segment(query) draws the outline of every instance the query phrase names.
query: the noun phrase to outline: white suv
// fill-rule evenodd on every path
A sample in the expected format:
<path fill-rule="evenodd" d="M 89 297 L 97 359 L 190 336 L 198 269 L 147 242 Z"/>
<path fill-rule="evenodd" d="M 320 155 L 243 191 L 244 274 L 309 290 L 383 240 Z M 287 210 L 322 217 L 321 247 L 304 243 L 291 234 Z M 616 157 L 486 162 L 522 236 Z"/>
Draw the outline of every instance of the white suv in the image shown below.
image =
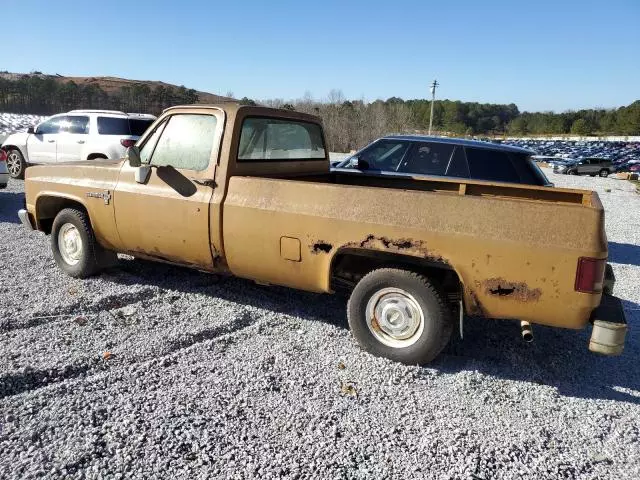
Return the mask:
<path fill-rule="evenodd" d="M 127 147 L 132 146 L 157 117 L 151 115 L 136 114 L 104 110 L 73 110 L 67 113 L 55 115 L 24 132 L 10 135 L 1 146 L 7 153 L 7 167 L 12 178 L 23 178 L 25 169 L 28 164 L 38 164 L 99 159 L 117 159 L 123 157 Z"/>

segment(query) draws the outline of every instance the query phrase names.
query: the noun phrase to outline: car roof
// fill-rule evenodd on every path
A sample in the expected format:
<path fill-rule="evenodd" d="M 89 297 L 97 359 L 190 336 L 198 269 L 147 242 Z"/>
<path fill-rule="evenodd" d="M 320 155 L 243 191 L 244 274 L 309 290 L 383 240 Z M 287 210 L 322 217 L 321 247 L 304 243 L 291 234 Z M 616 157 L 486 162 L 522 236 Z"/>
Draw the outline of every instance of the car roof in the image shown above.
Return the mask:
<path fill-rule="evenodd" d="M 417 135 L 393 135 L 380 138 L 382 139 L 400 140 L 418 142 L 428 142 L 449 144 L 468 147 L 488 149 L 496 151 L 500 151 L 518 153 L 523 153 L 529 155 L 535 154 L 534 151 L 524 148 L 475 140 L 471 140 L 458 138 Z"/>

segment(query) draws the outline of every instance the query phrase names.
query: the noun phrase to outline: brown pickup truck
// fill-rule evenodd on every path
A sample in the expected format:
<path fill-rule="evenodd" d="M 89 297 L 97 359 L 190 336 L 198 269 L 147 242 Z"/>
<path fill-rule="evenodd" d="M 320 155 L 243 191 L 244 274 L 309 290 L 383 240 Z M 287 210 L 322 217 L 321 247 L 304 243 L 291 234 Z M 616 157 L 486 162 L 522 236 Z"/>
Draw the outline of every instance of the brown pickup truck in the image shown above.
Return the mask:
<path fill-rule="evenodd" d="M 229 103 L 210 106 L 186 106 L 167 109 L 122 159 L 30 167 L 25 174 L 26 208 L 18 213 L 25 226 L 50 234 L 53 254 L 60 268 L 76 278 L 91 275 L 116 258 L 116 252 L 212 272 L 228 273 L 264 284 L 275 284 L 315 292 L 349 291 L 348 318 L 351 330 L 362 347 L 372 353 L 411 364 L 426 363 L 441 353 L 458 321 L 461 334 L 463 315 L 519 320 L 527 338 L 532 323 L 575 329 L 594 324 L 589 349 L 606 354 L 620 354 L 627 329 L 620 301 L 612 296 L 613 279 L 608 268 L 603 208 L 595 192 L 437 177 L 393 177 L 358 171 L 331 171 L 321 122 L 317 117 L 295 112 Z"/>

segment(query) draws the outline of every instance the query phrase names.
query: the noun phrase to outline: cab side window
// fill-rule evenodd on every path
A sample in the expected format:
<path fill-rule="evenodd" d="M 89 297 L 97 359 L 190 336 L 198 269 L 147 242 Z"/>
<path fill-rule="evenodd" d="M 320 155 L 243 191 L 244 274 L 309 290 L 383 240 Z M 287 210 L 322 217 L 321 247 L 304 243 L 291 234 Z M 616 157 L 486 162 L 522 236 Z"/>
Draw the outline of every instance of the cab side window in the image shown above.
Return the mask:
<path fill-rule="evenodd" d="M 48 134 L 55 134 L 59 133 L 60 127 L 60 116 L 46 121 L 38 126 L 36 132 L 37 135 Z"/>
<path fill-rule="evenodd" d="M 89 116 L 64 116 L 59 119 L 60 131 L 61 133 L 80 134 L 89 134 Z"/>
<path fill-rule="evenodd" d="M 141 157 L 142 161 L 150 157 L 150 164 L 158 166 L 171 166 L 177 169 L 201 171 L 207 168 L 209 164 L 215 136 L 217 123 L 216 117 L 212 115 L 196 114 L 177 114 L 170 117 L 162 130 L 158 129 L 146 143 L 141 151 Z M 158 138 L 152 152 L 148 151 L 147 146 L 157 134 Z"/>

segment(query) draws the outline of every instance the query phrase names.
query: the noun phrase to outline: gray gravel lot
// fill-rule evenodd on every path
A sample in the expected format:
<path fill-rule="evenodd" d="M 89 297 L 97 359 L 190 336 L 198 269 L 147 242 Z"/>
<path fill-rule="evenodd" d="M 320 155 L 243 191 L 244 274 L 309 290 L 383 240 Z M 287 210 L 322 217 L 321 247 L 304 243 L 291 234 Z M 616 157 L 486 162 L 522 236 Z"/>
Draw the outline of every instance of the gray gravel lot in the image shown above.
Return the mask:
<path fill-rule="evenodd" d="M 616 293 L 623 298 L 631 329 L 623 357 L 606 358 L 587 352 L 588 333 L 534 327 L 535 343 L 522 344 L 515 322 L 467 320 L 464 340 L 455 338 L 436 362 L 425 368 L 403 366 L 362 353 L 348 332 L 343 298 L 258 286 L 247 281 L 215 277 L 169 266 L 127 259 L 97 278 L 81 281 L 64 276 L 55 265 L 45 235 L 24 232 L 15 215 L 23 200 L 23 182 L 11 181 L 8 189 L 0 192 L 0 432 L 0 478 L 316 478 L 615 479 L 640 479 L 640 330 L 635 327 L 640 320 L 640 197 L 625 180 L 549 175 L 556 184 L 597 189 L 606 208 L 610 255 L 617 278 Z"/>

